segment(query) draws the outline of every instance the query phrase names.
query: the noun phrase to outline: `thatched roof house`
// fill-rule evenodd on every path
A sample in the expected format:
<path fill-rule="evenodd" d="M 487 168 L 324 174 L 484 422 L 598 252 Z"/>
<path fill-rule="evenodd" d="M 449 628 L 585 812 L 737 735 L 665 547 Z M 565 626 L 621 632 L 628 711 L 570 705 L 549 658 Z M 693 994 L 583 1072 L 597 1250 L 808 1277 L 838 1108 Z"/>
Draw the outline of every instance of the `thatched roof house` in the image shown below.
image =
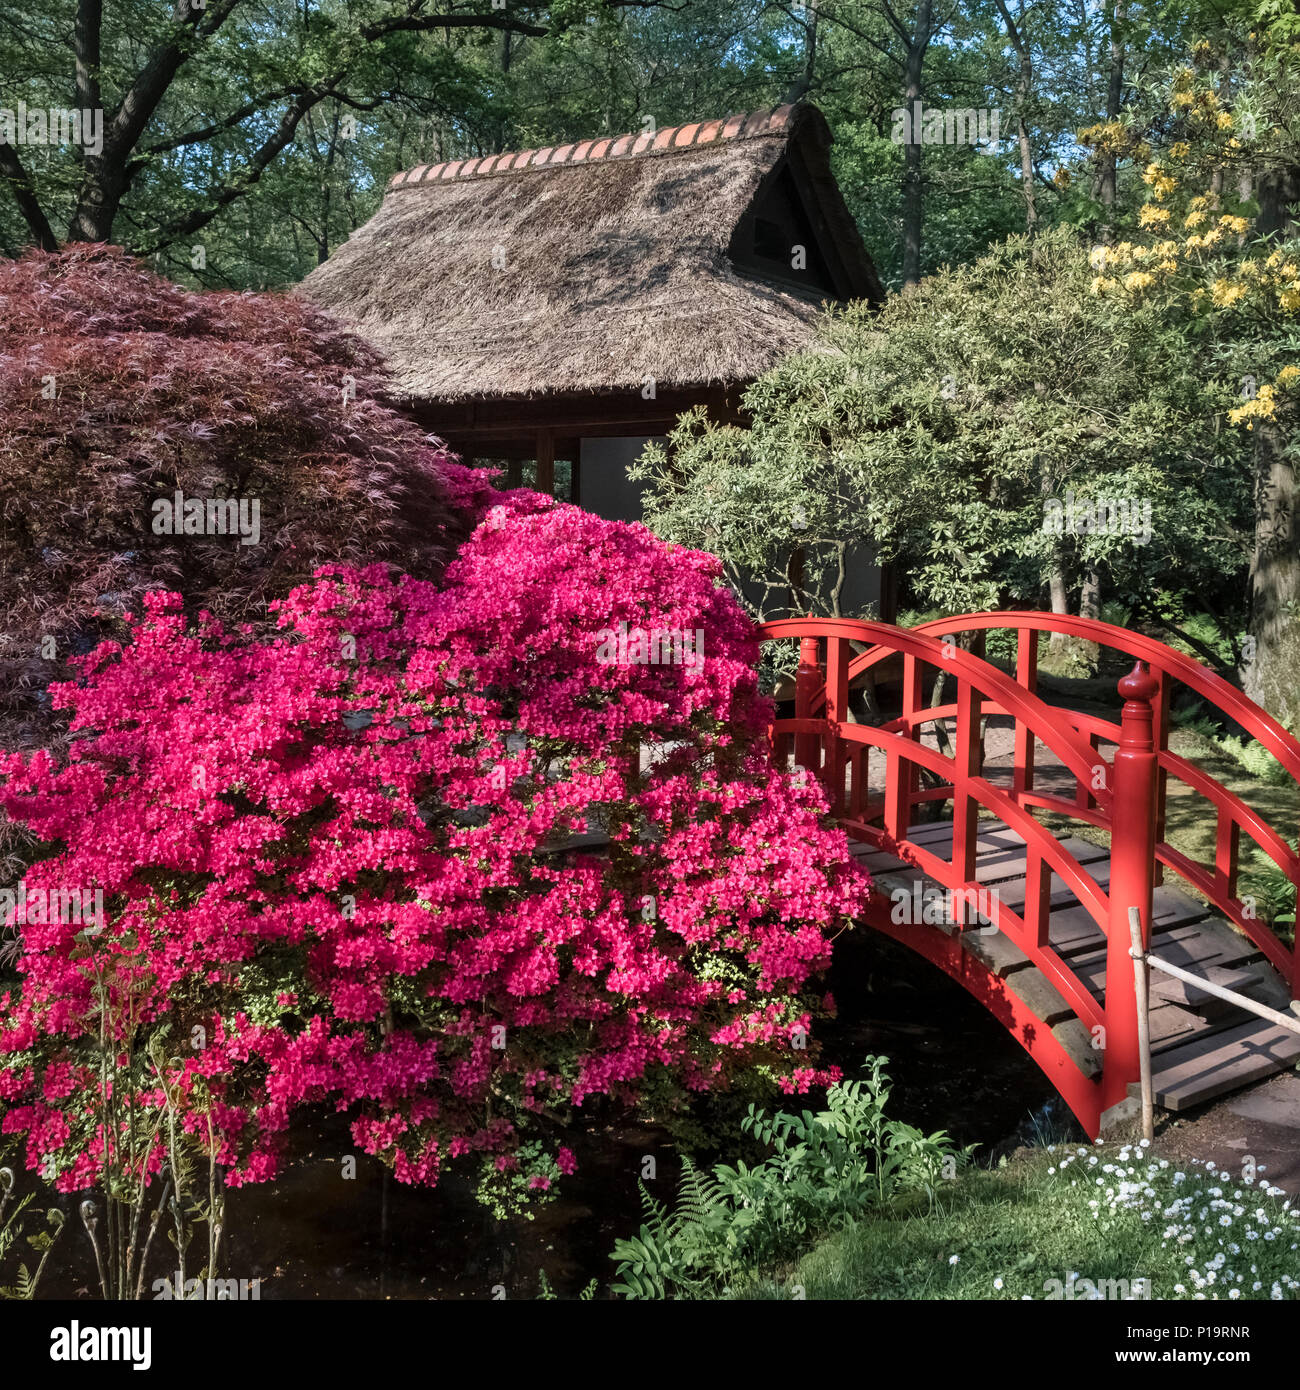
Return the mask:
<path fill-rule="evenodd" d="M 469 457 L 535 461 L 537 483 L 550 486 L 554 459 L 567 460 L 584 505 L 616 516 L 635 509 L 621 466 L 689 406 L 702 402 L 723 417 L 736 414 L 739 390 L 809 338 L 824 300 L 883 299 L 880 284 L 829 168 L 827 123 L 814 107 L 799 105 L 659 130 L 419 167 L 395 176 L 376 215 L 305 281 L 301 291 L 347 320 L 387 356 L 400 401 L 425 425 Z"/>

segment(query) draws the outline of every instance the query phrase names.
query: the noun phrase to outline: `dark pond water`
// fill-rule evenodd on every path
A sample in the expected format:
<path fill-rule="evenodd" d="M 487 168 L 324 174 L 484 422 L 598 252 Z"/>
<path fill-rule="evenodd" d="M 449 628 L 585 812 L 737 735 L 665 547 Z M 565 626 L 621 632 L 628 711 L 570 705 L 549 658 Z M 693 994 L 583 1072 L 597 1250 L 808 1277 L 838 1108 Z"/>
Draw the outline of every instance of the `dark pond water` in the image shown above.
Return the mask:
<path fill-rule="evenodd" d="M 340 1158 L 354 1151 L 345 1125 L 330 1117 L 304 1127 L 288 1169 L 276 1183 L 228 1192 L 228 1276 L 261 1280 L 260 1297 L 269 1299 L 533 1299 L 544 1275 L 559 1297 L 574 1297 L 594 1278 L 605 1292 L 614 1269 L 608 1255 L 617 1237 L 635 1233 L 641 1216 L 637 1182 L 646 1155 L 658 1161 L 654 1192 L 671 1201 L 678 1169 L 667 1134 L 650 1127 L 609 1123 L 568 1139 L 581 1164 L 559 1198 L 531 1220 L 496 1221 L 476 1202 L 468 1184 L 449 1177 L 435 1192 L 413 1190 L 387 1179 L 380 1165 L 358 1154 L 355 1179 L 343 1179 Z M 901 947 L 863 929 L 840 941 L 831 982 L 839 1004 L 840 1019 L 821 1028 L 828 1057 L 853 1074 L 867 1054 L 886 1054 L 894 1087 L 888 1113 L 926 1129 L 946 1128 L 961 1143 L 978 1143 L 983 1161 L 1031 1131 L 1030 1115 L 1061 1124 L 1060 1106 L 1040 1072 L 1001 1027 L 957 985 Z M 94 1265 L 78 1222 L 64 1237 L 57 1274 L 41 1291 L 48 1296 L 83 1295 L 94 1287 Z"/>

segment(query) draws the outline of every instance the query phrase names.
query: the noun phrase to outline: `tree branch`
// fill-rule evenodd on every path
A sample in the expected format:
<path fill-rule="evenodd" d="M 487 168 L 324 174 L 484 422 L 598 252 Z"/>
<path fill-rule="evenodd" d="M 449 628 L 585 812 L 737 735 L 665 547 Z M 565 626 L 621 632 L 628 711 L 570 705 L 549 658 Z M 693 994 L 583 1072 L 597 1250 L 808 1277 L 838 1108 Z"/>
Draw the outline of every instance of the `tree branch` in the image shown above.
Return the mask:
<path fill-rule="evenodd" d="M 0 182 L 7 186 L 14 198 L 19 210 L 36 243 L 42 250 L 53 251 L 57 249 L 57 240 L 37 198 L 31 178 L 18 156 L 14 147 L 8 144 L 0 144 Z"/>
<path fill-rule="evenodd" d="M 159 230 L 155 242 L 140 253 L 147 255 L 199 230 L 206 225 L 225 207 L 243 195 L 258 182 L 268 166 L 292 140 L 298 125 L 310 109 L 331 94 L 327 88 L 314 88 L 298 95 L 286 109 L 275 131 L 258 149 L 239 176 L 207 191 L 203 198 L 204 206 L 198 207 Z"/>

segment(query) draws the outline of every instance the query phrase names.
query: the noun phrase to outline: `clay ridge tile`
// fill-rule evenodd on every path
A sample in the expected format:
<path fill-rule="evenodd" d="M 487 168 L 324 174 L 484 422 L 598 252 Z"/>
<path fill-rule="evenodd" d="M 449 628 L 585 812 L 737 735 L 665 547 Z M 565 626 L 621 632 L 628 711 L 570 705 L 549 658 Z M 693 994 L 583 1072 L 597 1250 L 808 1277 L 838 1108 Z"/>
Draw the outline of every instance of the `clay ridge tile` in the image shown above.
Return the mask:
<path fill-rule="evenodd" d="M 759 111 L 736 113 L 729 116 L 665 127 L 653 132 L 638 132 L 440 163 L 422 165 L 394 175 L 388 182 L 389 190 L 431 183 L 488 177 L 508 172 L 663 154 L 725 141 L 786 134 L 792 129 L 800 106 L 796 103 Z"/>

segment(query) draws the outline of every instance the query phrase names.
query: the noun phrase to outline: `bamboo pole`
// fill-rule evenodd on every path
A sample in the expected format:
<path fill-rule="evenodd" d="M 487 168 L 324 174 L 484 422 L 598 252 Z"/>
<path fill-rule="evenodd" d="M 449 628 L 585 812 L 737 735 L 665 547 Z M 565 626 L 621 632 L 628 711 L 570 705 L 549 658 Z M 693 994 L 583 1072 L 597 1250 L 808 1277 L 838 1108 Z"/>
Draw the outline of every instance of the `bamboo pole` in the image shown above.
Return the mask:
<path fill-rule="evenodd" d="M 1137 1013 L 1137 1029 L 1140 1076 L 1143 1137 L 1148 1141 L 1154 1138 L 1153 1093 L 1149 1027 L 1149 984 L 1148 957 L 1144 947 L 1141 917 L 1138 907 L 1129 907 L 1128 918 L 1132 943 L 1130 953 L 1133 959 Z"/>
<path fill-rule="evenodd" d="M 1300 1018 L 1275 1010 L 1244 995 L 1227 989 L 1170 964 L 1153 955 L 1148 955 L 1147 960 L 1151 967 L 1195 986 L 1219 998 L 1238 1006 L 1291 1031 L 1300 1033 Z"/>

